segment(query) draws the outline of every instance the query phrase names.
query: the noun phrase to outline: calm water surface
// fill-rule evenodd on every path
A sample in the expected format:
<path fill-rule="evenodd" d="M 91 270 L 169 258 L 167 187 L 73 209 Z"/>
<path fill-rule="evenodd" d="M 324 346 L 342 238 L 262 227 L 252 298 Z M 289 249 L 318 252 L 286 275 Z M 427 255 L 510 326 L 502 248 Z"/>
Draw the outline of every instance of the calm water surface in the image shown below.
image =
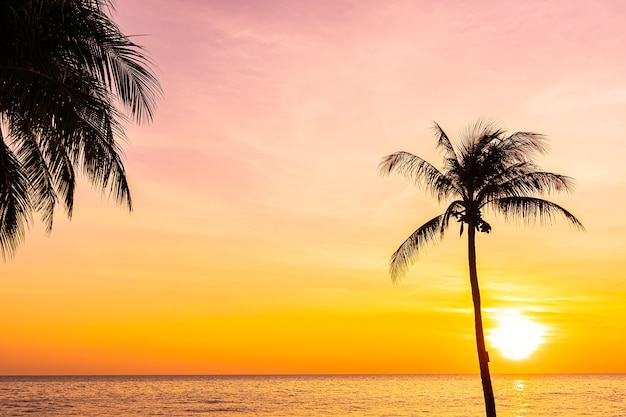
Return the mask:
<path fill-rule="evenodd" d="M 322 416 L 386 417 L 399 416 L 463 417 L 484 415 L 481 384 L 478 376 L 381 376 L 308 376 L 131 376 L 57 377 L 0 377 L 0 416 L 216 416 L 283 416 L 287 417 Z M 498 417 L 587 416 L 626 417 L 626 375 L 578 375 L 534 376 L 494 376 Z"/>

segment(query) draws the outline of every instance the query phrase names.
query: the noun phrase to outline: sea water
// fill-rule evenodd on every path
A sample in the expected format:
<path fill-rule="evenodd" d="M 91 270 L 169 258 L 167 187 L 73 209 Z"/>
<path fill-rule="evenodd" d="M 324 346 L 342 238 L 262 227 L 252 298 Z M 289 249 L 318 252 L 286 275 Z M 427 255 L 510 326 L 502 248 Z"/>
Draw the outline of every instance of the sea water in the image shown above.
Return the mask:
<path fill-rule="evenodd" d="M 0 377 L 0 416 L 101 416 L 105 417 L 146 416 L 243 416 L 282 416 L 286 417 L 349 416 L 369 417 L 416 416 L 449 417 L 485 416 L 480 377 L 471 375 L 291 375 L 287 376 L 92 376 Z M 509 376 L 495 375 L 493 379 L 498 417 L 586 416 L 626 417 L 626 375 L 549 375 Z"/>

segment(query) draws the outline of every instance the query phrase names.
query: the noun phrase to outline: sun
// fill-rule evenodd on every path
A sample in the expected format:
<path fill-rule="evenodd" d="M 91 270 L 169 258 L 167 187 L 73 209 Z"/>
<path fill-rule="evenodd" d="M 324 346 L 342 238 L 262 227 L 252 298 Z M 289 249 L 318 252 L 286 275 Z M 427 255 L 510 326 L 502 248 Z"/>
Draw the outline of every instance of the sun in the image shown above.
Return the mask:
<path fill-rule="evenodd" d="M 546 332 L 546 327 L 538 323 L 527 318 L 518 310 L 509 309 L 498 312 L 496 318 L 499 324 L 498 327 L 492 330 L 488 338 L 492 345 L 499 350 L 504 357 L 514 360 L 521 360 L 530 356 L 544 340 L 543 338 Z"/>

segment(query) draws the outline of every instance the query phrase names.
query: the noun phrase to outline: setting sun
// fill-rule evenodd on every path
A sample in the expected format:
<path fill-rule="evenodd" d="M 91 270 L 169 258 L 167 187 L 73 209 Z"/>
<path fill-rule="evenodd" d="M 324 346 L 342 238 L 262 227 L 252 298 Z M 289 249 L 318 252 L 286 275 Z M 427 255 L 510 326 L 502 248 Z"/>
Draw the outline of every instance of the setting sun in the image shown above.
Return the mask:
<path fill-rule="evenodd" d="M 500 325 L 492 331 L 489 338 L 493 346 L 498 349 L 503 356 L 509 359 L 516 360 L 525 359 L 533 353 L 543 341 L 543 337 L 546 332 L 546 327 L 523 316 L 521 312 L 516 310 L 505 310 L 497 313 L 497 319 Z"/>

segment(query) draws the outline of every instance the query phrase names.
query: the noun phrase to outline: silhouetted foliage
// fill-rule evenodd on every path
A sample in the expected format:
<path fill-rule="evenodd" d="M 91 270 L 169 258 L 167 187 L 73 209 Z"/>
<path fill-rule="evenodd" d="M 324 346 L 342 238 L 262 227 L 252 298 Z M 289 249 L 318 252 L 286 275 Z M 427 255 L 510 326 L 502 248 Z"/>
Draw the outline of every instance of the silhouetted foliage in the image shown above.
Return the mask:
<path fill-rule="evenodd" d="M 133 209 L 118 141 L 124 138 L 124 123 L 129 115 L 135 122 L 150 121 L 161 93 L 160 85 L 151 70 L 151 64 L 140 47 L 131 41 L 108 15 L 114 8 L 108 0 L 4 0 L 0 5 L 0 245 L 3 256 L 13 255 L 32 220 L 32 213 L 39 213 L 48 233 L 52 228 L 54 210 L 59 199 L 69 218 L 72 214 L 76 176 L 82 174 L 94 187 L 108 192 L 119 203 Z"/>
<path fill-rule="evenodd" d="M 561 206 L 539 197 L 561 191 L 570 191 L 573 179 L 562 175 L 541 171 L 532 158 L 547 150 L 544 136 L 530 132 L 517 132 L 509 135 L 492 123 L 482 120 L 471 126 L 456 147 L 438 124 L 434 125 L 438 147 L 444 154 L 443 171 L 417 156 L 406 152 L 398 152 L 384 157 L 379 166 L 381 174 L 397 173 L 405 176 L 415 184 L 433 194 L 440 202 L 448 202 L 446 210 L 441 214 L 428 221 L 411 234 L 391 257 L 390 266 L 390 277 L 395 282 L 401 278 L 427 245 L 442 238 L 452 219 L 460 224 L 460 234 L 467 228 L 470 278 L 474 306 L 477 347 L 485 397 L 487 416 L 492 417 L 496 415 L 488 364 L 489 358 L 485 347 L 475 253 L 475 232 L 490 233 L 491 225 L 482 217 L 486 210 L 507 220 L 514 220 L 530 223 L 534 222 L 549 223 L 560 215 L 577 229 L 584 230 L 583 224 L 573 215 Z"/>

